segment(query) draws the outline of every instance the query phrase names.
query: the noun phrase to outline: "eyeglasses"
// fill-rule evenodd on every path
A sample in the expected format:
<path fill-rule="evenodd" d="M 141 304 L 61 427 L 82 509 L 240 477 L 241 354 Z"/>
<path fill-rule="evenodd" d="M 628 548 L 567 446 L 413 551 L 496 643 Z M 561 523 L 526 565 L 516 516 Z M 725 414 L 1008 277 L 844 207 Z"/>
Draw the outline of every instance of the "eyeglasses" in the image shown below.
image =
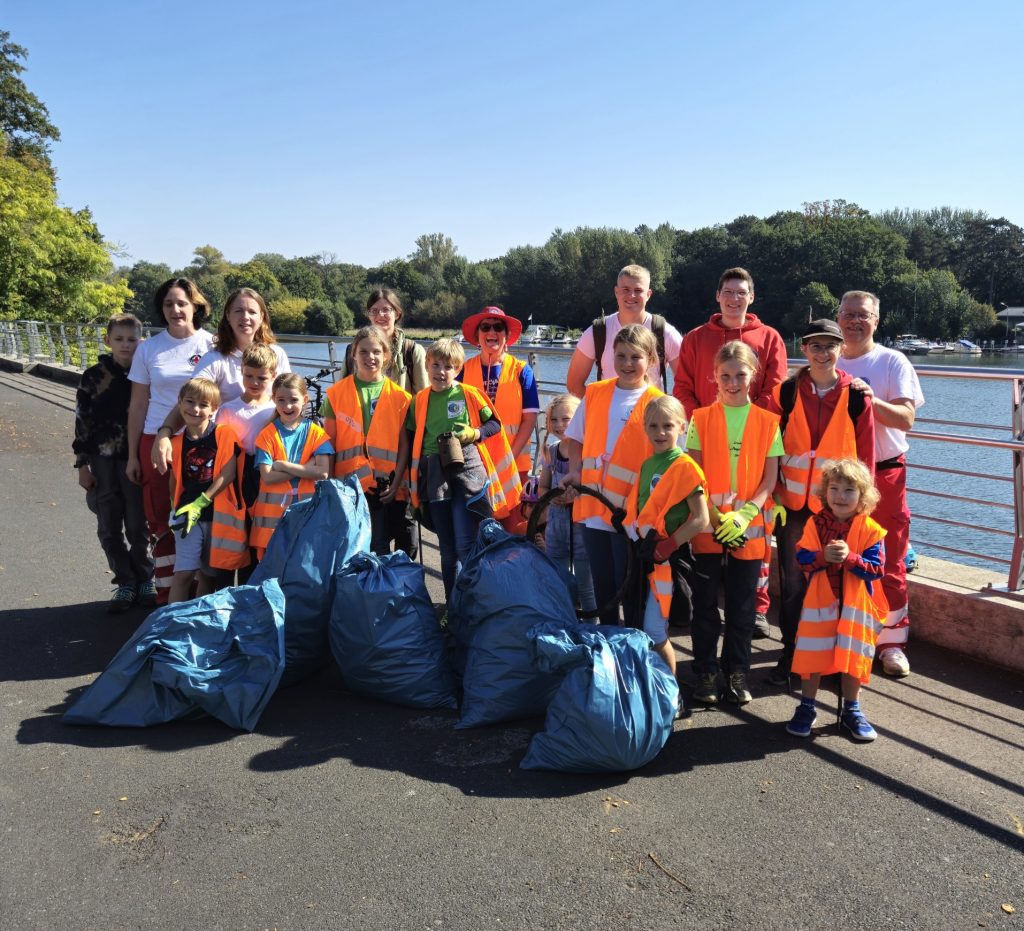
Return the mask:
<path fill-rule="evenodd" d="M 805 348 L 812 353 L 818 354 L 839 355 L 841 344 L 836 342 L 831 342 L 824 344 L 816 342 L 804 343 Z"/>
<path fill-rule="evenodd" d="M 397 312 L 392 308 L 377 308 L 369 310 L 370 316 L 393 316 Z"/>
<path fill-rule="evenodd" d="M 855 312 L 849 312 L 844 310 L 839 313 L 839 317 L 849 321 L 864 322 L 874 319 L 876 315 L 871 313 Z"/>
<path fill-rule="evenodd" d="M 506 326 L 502 323 L 494 323 L 484 322 L 479 325 L 478 330 L 485 333 L 490 332 L 495 332 L 502 333 L 506 331 Z"/>

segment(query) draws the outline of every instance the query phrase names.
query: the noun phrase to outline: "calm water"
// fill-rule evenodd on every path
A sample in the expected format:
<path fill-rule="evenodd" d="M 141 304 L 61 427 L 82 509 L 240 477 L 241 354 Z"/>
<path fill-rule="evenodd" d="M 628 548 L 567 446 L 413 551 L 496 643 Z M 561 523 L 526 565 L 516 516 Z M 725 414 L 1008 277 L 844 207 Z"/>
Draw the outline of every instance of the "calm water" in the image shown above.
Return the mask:
<path fill-rule="evenodd" d="M 915 516 L 912 532 L 913 546 L 922 553 L 1005 573 L 1006 566 L 987 557 L 1009 558 L 1013 539 L 972 528 L 982 526 L 1012 534 L 1014 527 L 1013 509 L 989 507 L 978 502 L 988 501 L 1013 507 L 1011 451 L 919 439 L 912 436 L 909 459 L 912 465 L 954 469 L 997 478 L 978 478 L 911 468 L 908 475 L 911 509 Z M 927 404 L 918 411 L 917 429 L 922 432 L 1010 441 L 1012 382 L 963 377 L 968 374 L 1024 372 L 1024 354 L 1001 353 L 978 356 L 936 355 L 910 357 L 920 375 Z M 571 350 L 522 347 L 515 354 L 523 359 L 533 353 L 542 391 L 551 394 L 563 391 Z M 308 374 L 326 364 L 329 355 L 325 344 L 282 342 L 296 368 Z M 977 554 L 972 557 L 947 554 L 928 544 L 937 543 Z M 971 499 L 968 503 L 938 498 L 934 494 L 951 494 Z M 940 523 L 935 518 L 971 524 L 967 529 Z"/>

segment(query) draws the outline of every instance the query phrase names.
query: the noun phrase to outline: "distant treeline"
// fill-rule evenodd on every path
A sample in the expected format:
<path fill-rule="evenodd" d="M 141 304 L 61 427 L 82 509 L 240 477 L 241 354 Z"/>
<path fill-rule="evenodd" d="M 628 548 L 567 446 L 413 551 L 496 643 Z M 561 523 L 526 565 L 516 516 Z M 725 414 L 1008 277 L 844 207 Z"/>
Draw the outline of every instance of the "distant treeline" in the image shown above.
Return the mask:
<path fill-rule="evenodd" d="M 453 239 L 440 233 L 420 235 L 411 254 L 371 268 L 340 262 L 328 254 L 291 258 L 264 252 L 241 264 L 230 263 L 213 245 L 196 248 L 193 263 L 182 270 L 143 261 L 117 271 L 133 294 L 128 308 L 152 320 L 151 297 L 159 283 L 176 273 L 194 278 L 216 307 L 232 288 L 245 285 L 256 289 L 269 301 L 276 331 L 338 334 L 362 319 L 362 307 L 369 289 L 381 285 L 396 289 L 404 300 L 408 325 L 436 328 L 456 327 L 465 315 L 491 303 L 526 320 L 582 328 L 603 311 L 614 311 L 614 274 L 624 265 L 636 261 L 651 269 L 654 294 L 650 306 L 684 330 L 703 322 L 715 308 L 714 293 L 720 271 L 737 264 L 750 269 L 756 283 L 755 313 L 788 335 L 810 317 L 833 314 L 843 291 L 866 288 L 881 295 L 883 334 L 910 332 L 937 339 L 1001 337 L 1004 325 L 995 318 L 996 308 L 1024 304 L 1024 229 L 1002 218 L 993 220 L 982 212 L 941 208 L 927 211 L 898 209 L 872 215 L 853 204 L 838 200 L 803 204 L 803 211 L 780 212 L 766 218 L 744 216 L 725 224 L 688 231 L 662 224 L 656 228 L 556 230 L 543 246 L 515 246 L 502 257 L 472 263 L 460 255 Z"/>

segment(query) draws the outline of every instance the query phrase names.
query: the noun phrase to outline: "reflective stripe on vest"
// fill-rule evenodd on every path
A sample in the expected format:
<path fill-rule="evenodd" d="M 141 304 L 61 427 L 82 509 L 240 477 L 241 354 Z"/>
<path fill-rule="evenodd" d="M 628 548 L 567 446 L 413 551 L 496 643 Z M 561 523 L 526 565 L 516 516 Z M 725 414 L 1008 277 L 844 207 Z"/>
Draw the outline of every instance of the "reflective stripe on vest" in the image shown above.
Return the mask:
<path fill-rule="evenodd" d="M 517 434 L 523 415 L 523 405 L 522 388 L 520 378 L 526 364 L 506 352 L 502 359 L 497 388 L 493 403 L 494 412 L 503 425 L 503 429 L 509 441 Z M 462 374 L 462 381 L 475 387 L 486 397 L 486 392 L 483 380 L 482 360 L 479 354 L 466 361 Z M 517 471 L 523 472 L 531 470 L 532 462 L 529 450 L 524 448 L 516 460 Z M 499 456 L 493 445 L 490 450 L 493 459 Z"/>

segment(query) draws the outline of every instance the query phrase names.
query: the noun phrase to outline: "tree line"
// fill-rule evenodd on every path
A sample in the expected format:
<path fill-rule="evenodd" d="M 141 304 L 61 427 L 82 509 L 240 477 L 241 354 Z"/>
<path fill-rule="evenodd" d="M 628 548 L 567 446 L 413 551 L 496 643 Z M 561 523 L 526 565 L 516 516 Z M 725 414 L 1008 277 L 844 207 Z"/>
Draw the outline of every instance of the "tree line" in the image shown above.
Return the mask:
<path fill-rule="evenodd" d="M 748 268 L 756 281 L 755 313 L 788 336 L 810 317 L 832 314 L 846 289 L 871 289 L 882 298 L 882 334 L 909 332 L 936 339 L 1001 337 L 1003 330 L 995 310 L 1024 304 L 1024 229 L 1003 217 L 947 207 L 928 210 L 893 209 L 873 214 L 846 200 L 817 201 L 767 217 L 745 216 L 690 232 L 664 223 L 656 227 L 556 229 L 544 245 L 512 247 L 502 257 L 469 262 L 448 235 L 430 232 L 417 238 L 412 252 L 371 267 L 341 261 L 331 253 L 292 258 L 268 251 L 234 263 L 212 244 L 199 246 L 185 269 L 143 260 L 119 268 L 88 210 L 72 211 L 59 205 L 49 144 L 60 137 L 43 103 L 28 90 L 21 77 L 27 53 L 0 30 L 0 319 L 27 317 L 68 322 L 98 320 L 125 308 L 156 324 L 151 297 L 160 283 L 177 274 L 195 279 L 218 312 L 227 294 L 237 286 L 254 287 L 268 301 L 277 332 L 339 334 L 355 325 L 371 288 L 389 286 L 402 296 L 408 326 L 454 329 L 467 314 L 494 304 L 525 320 L 582 329 L 601 313 L 614 311 L 613 280 L 618 268 L 635 261 L 651 269 L 654 294 L 650 306 L 684 331 L 706 320 L 715 307 L 714 293 L 720 271 L 738 265 Z"/>

